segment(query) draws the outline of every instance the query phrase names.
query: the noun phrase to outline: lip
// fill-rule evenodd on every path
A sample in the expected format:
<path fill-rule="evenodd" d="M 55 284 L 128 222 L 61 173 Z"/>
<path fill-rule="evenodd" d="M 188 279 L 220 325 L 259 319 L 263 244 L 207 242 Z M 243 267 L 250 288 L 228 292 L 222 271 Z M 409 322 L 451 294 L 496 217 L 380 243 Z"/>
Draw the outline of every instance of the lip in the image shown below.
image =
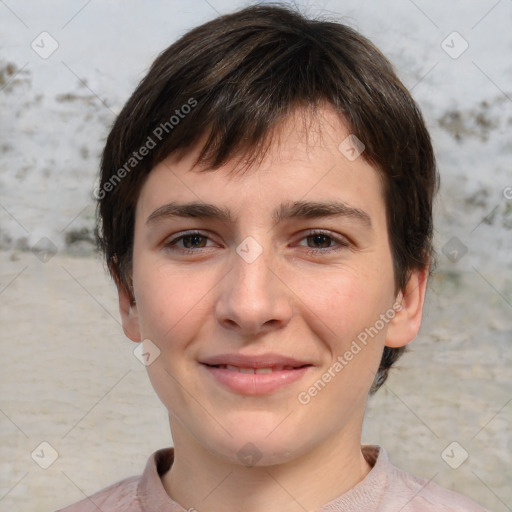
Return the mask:
<path fill-rule="evenodd" d="M 271 393 L 300 380 L 314 366 L 310 363 L 294 358 L 277 354 L 268 353 L 255 356 L 250 356 L 239 354 L 221 354 L 206 358 L 200 361 L 202 367 L 215 381 L 233 392 L 244 395 L 261 395 Z M 240 368 L 283 368 L 275 370 L 270 373 L 243 373 L 225 368 L 220 368 L 213 365 L 228 365 Z M 294 367 L 291 369 L 286 369 L 282 367 Z"/>
<path fill-rule="evenodd" d="M 263 353 L 265 354 L 253 355 L 253 356 L 241 354 L 220 354 L 204 358 L 200 360 L 200 363 L 211 366 L 216 365 L 227 365 L 236 366 L 242 368 L 265 368 L 283 366 L 291 366 L 295 368 L 311 364 L 309 361 L 301 360 L 295 358 L 274 353 Z"/>

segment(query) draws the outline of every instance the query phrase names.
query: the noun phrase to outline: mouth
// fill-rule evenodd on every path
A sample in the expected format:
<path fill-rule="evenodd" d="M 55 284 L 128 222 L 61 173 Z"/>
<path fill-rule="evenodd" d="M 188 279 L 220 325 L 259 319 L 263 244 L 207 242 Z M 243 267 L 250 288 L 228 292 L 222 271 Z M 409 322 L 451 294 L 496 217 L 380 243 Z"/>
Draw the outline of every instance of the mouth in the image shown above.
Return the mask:
<path fill-rule="evenodd" d="M 276 372 L 285 371 L 289 371 L 298 369 L 310 366 L 309 364 L 305 364 L 300 366 L 283 365 L 279 365 L 270 367 L 259 367 L 255 368 L 251 367 L 239 367 L 234 365 L 226 364 L 220 364 L 218 365 L 205 365 L 212 368 L 225 369 L 230 371 L 242 373 L 247 374 L 268 374 Z"/>
<path fill-rule="evenodd" d="M 226 389 L 237 394 L 246 395 L 259 395 L 271 393 L 288 386 L 303 378 L 314 365 L 310 363 L 293 358 L 272 354 L 266 354 L 258 356 L 245 356 L 238 354 L 226 354 L 216 356 L 200 361 L 200 366 L 206 370 L 210 380 Z"/>

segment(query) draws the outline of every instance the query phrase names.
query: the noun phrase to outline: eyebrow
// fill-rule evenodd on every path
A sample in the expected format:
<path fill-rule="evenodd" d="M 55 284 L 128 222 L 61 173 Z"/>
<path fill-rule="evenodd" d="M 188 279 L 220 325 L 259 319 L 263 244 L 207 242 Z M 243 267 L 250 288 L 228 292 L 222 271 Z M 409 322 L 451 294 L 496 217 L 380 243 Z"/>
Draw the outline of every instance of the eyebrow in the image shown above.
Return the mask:
<path fill-rule="evenodd" d="M 275 223 L 296 218 L 311 219 L 329 217 L 345 217 L 358 220 L 372 230 L 372 222 L 370 216 L 364 211 L 341 202 L 333 201 L 323 202 L 305 201 L 282 203 L 273 213 L 272 217 Z M 180 203 L 172 202 L 158 208 L 150 214 L 145 223 L 150 224 L 171 217 L 189 217 L 218 220 L 228 224 L 234 224 L 235 220 L 228 209 L 222 208 L 212 204 L 197 202 Z"/>

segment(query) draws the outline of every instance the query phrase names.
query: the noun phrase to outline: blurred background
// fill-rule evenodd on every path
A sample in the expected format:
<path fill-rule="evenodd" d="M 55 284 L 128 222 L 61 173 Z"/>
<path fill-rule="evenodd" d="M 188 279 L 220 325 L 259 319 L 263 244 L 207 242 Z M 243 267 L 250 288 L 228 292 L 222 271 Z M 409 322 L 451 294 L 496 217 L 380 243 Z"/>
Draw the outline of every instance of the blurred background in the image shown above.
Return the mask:
<path fill-rule="evenodd" d="M 0 510 L 56 510 L 123 478 L 141 473 L 151 451 L 172 444 L 166 411 L 152 391 L 144 366 L 133 354 L 136 345 L 125 337 L 120 326 L 116 293 L 93 246 L 94 198 L 100 152 L 115 117 L 156 56 L 189 29 L 220 14 L 228 13 L 249 3 L 230 0 L 151 1 L 48 0 L 44 2 L 0 0 L 0 348 L 3 363 L 0 374 Z M 434 141 L 441 177 L 441 190 L 435 206 L 435 239 L 439 265 L 428 292 L 421 332 L 386 383 L 369 402 L 362 442 L 385 446 L 396 466 L 471 497 L 494 512 L 512 510 L 512 348 L 512 59 L 512 2 L 508 0 L 455 0 L 321 1 L 295 2 L 303 13 L 342 21 L 368 36 L 389 58 L 422 109 Z"/>

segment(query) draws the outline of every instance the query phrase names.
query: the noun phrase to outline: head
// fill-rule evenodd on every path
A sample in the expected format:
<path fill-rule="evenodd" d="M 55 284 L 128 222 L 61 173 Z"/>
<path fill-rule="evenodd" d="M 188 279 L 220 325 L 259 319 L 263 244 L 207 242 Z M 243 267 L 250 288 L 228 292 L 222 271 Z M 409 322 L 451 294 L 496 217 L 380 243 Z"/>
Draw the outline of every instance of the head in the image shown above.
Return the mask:
<path fill-rule="evenodd" d="M 354 391 L 356 397 L 373 393 L 385 382 L 389 370 L 419 329 L 425 282 L 435 263 L 432 242 L 432 202 L 439 185 L 431 141 L 419 109 L 385 57 L 371 42 L 349 27 L 337 22 L 307 19 L 299 13 L 283 6 L 258 5 L 215 19 L 192 30 L 160 54 L 115 121 L 103 153 L 98 201 L 98 242 L 118 288 L 125 332 L 134 341 L 151 338 L 163 353 L 171 345 L 193 347 L 189 353 L 203 358 L 208 351 L 202 344 L 209 332 L 219 341 L 210 345 L 221 351 L 254 351 L 259 341 L 266 351 L 282 339 L 287 349 L 315 357 L 319 368 L 340 350 L 344 352 L 363 329 L 368 328 L 395 303 L 415 299 L 410 309 L 391 315 L 376 335 L 366 363 L 373 373 L 364 377 Z M 342 200 L 355 211 L 338 222 L 354 235 L 349 259 L 333 259 L 330 264 L 286 258 L 276 247 L 292 238 L 270 214 L 284 202 Z M 146 219 L 164 204 L 187 200 L 228 208 L 241 219 L 236 231 L 217 221 L 196 227 L 216 235 L 215 245 L 189 260 L 163 253 L 159 244 L 189 225 L 157 220 L 158 228 L 150 228 Z M 242 261 L 235 249 L 249 235 L 263 251 L 253 262 Z M 361 141 L 365 148 L 355 160 L 344 152 L 347 141 Z M 149 374 L 157 388 L 173 371 L 155 367 Z M 209 331 L 180 328 L 196 316 L 204 324 L 210 318 Z M 371 211 L 373 231 L 366 231 L 355 210 Z M 187 303 L 184 278 L 202 292 Z M 300 344 L 317 343 L 327 349 L 300 349 Z M 196 222 L 202 218 L 196 207 L 189 220 Z M 193 309 L 178 313 L 178 305 L 185 302 Z M 251 287 L 254 306 L 242 294 Z M 164 403 L 174 400 L 156 389 Z M 261 415 L 263 401 L 252 403 Z M 266 306 L 270 315 L 260 326 Z M 314 291 L 315 283 L 323 283 L 323 287 Z M 272 298 L 263 289 L 272 290 Z"/>

